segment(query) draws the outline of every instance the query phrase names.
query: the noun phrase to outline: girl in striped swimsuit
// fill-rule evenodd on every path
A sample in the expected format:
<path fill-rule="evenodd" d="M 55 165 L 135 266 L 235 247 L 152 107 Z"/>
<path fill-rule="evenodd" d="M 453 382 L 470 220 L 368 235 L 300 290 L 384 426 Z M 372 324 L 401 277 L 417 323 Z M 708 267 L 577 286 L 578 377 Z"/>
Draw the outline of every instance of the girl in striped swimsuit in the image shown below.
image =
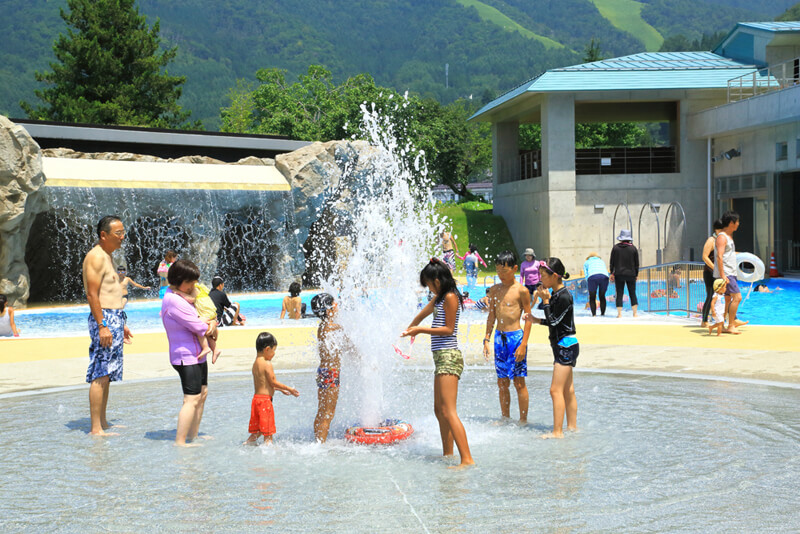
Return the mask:
<path fill-rule="evenodd" d="M 420 283 L 435 296 L 414 319 L 402 335 L 412 337 L 421 334 L 431 334 L 431 346 L 435 367 L 434 392 L 434 410 L 439 424 L 444 456 L 453 456 L 454 442 L 462 459 L 459 468 L 475 464 L 470 452 L 465 430 L 456 410 L 459 379 L 464 366 L 462 354 L 458 348 L 457 335 L 458 320 L 463 303 L 455 281 L 448 266 L 439 259 L 433 258 L 420 272 Z M 431 313 L 435 314 L 431 327 L 419 327 L 419 323 Z"/>

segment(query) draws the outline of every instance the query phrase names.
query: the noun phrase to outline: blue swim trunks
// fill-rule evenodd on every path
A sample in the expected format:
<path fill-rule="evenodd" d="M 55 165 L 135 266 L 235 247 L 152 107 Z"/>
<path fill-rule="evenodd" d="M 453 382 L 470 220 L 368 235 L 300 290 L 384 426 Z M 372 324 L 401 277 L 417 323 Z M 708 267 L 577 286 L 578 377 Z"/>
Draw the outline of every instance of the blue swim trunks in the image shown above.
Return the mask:
<path fill-rule="evenodd" d="M 521 343 L 523 336 L 523 330 L 506 332 L 496 331 L 494 343 L 495 357 L 495 367 L 498 378 L 507 378 L 512 379 L 518 377 L 527 377 L 527 356 L 518 362 L 515 359 L 515 352 Z"/>
<path fill-rule="evenodd" d="M 102 309 L 103 317 L 112 335 L 112 344 L 108 347 L 101 347 L 99 337 L 99 326 L 90 312 L 88 319 L 88 324 L 91 341 L 89 352 L 90 363 L 87 370 L 86 381 L 88 383 L 105 376 L 109 376 L 110 381 L 121 381 L 123 370 L 123 348 L 124 328 L 126 320 L 126 313 L 121 309 Z"/>

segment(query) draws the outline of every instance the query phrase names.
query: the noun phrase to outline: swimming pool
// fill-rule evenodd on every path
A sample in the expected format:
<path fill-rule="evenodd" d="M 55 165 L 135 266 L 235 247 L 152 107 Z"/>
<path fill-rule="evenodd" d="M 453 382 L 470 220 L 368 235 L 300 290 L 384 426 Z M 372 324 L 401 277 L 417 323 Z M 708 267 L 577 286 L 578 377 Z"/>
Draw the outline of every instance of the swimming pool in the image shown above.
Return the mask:
<path fill-rule="evenodd" d="M 781 325 L 796 326 L 800 325 L 800 280 L 780 278 L 765 281 L 772 293 L 759 293 L 754 290 L 750 293 L 750 284 L 740 284 L 743 296 L 737 315 L 739 319 L 748 321 L 754 325 Z M 666 295 L 666 287 L 663 285 L 651 284 L 650 289 L 664 289 L 664 296 L 656 297 L 650 296 L 651 302 L 661 309 L 666 308 L 666 302 L 669 297 L 671 307 L 686 308 L 686 288 L 675 289 L 673 298 Z M 588 292 L 572 290 L 577 316 L 591 315 L 589 311 L 584 309 L 588 301 Z M 691 302 L 703 302 L 705 298 L 705 287 L 703 281 L 692 281 L 689 287 Z M 637 295 L 640 310 L 647 310 L 648 290 L 647 283 L 639 281 L 637 285 Z M 615 292 L 614 284 L 609 284 L 607 295 L 608 305 L 607 314 L 616 315 Z M 623 309 L 629 311 L 630 305 L 626 291 Z M 686 317 L 686 312 L 672 312 L 673 315 Z"/>
<path fill-rule="evenodd" d="M 773 279 L 766 283 L 774 292 L 769 294 L 753 292 L 740 307 L 739 316 L 755 325 L 800 325 L 800 280 Z M 15 316 L 17 326 L 21 329 L 23 337 L 53 337 L 85 335 L 87 330 L 88 305 L 18 310 Z M 284 294 L 261 294 L 234 295 L 231 299 L 240 302 L 250 325 L 257 326 L 271 326 L 280 324 L 279 317 Z M 163 329 L 159 314 L 161 303 L 159 299 L 150 301 L 130 302 L 126 308 L 130 327 L 134 332 L 159 331 Z M 577 317 L 587 316 L 591 313 L 583 307 L 587 304 L 587 294 L 573 290 Z M 485 322 L 485 314 L 471 309 L 463 316 L 467 322 Z M 478 285 L 467 289 L 475 302 L 485 295 L 485 287 Z M 704 298 L 705 290 L 701 282 L 690 285 L 693 297 Z M 317 325 L 317 319 L 310 318 L 297 321 L 285 320 L 284 324 L 303 325 Z M 310 313 L 310 301 L 317 292 L 305 291 L 301 293 L 301 301 L 306 303 Z M 612 297 L 607 314 L 614 312 L 613 285 L 610 285 L 608 297 Z M 642 283 L 637 293 L 640 300 L 646 299 L 646 287 Z M 678 306 L 685 300 L 685 292 L 679 292 L 679 298 L 674 300 Z M 742 285 L 745 297 L 749 290 L 749 285 Z M 624 307 L 629 310 L 629 304 L 626 300 Z"/>
<path fill-rule="evenodd" d="M 21 310 L 15 313 L 15 321 L 23 336 L 48 337 L 56 337 L 88 334 L 87 323 L 89 311 L 88 305 L 76 305 L 51 308 Z M 229 296 L 230 300 L 239 302 L 243 312 L 251 325 L 272 324 L 280 324 L 279 318 L 284 294 L 242 294 Z M 128 319 L 128 323 L 133 332 L 164 331 L 160 316 L 161 300 L 147 300 L 149 301 L 129 302 L 125 309 Z M 310 314 L 310 301 L 317 292 L 302 292 L 301 301 L 306 304 Z M 316 319 L 304 319 L 296 321 L 286 319 L 293 324 L 318 324 Z"/>
<path fill-rule="evenodd" d="M 796 499 L 800 485 L 797 443 L 800 438 L 800 389 L 724 381 L 683 379 L 645 375 L 597 374 L 576 370 L 580 431 L 562 440 L 539 440 L 552 421 L 549 394 L 550 372 L 532 370 L 527 381 L 531 394 L 530 426 L 499 424 L 495 373 L 491 369 L 468 367 L 459 388 L 459 408 L 478 467 L 461 471 L 447 470 L 432 406 L 432 369 L 401 370 L 386 393 L 392 416 L 406 418 L 417 430 L 410 440 L 388 448 L 350 445 L 341 438 L 351 420 L 343 409 L 336 415 L 328 445 L 314 443 L 312 425 L 316 406 L 316 389 L 312 371 L 280 373 L 279 379 L 300 389 L 300 398 L 278 396 L 275 402 L 278 433 L 275 446 L 241 447 L 246 436 L 253 382 L 248 375 L 212 376 L 202 429 L 216 438 L 195 449 L 173 448 L 175 421 L 181 398 L 178 379 L 113 384 L 109 410 L 112 422 L 126 426 L 116 438 L 98 439 L 87 436 L 86 389 L 0 398 L 0 427 L 5 430 L 0 447 L 4 476 L 0 491 L 0 522 L 5 532 L 58 531 L 135 531 L 300 532 L 620 532 L 624 531 L 787 532 L 800 530 Z"/>

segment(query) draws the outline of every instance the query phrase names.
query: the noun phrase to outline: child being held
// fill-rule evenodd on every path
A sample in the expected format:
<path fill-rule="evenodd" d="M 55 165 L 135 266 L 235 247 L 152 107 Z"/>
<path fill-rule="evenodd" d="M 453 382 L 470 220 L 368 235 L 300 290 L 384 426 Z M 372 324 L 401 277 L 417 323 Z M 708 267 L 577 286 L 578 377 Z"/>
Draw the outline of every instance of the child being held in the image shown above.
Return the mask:
<path fill-rule="evenodd" d="M 251 434 L 244 444 L 256 444 L 259 437 L 264 436 L 264 443 L 272 443 L 272 437 L 276 432 L 273 405 L 272 401 L 275 390 L 281 391 L 285 395 L 299 396 L 299 392 L 294 388 L 285 385 L 277 381 L 271 361 L 274 357 L 277 349 L 277 341 L 273 335 L 267 332 L 261 332 L 256 339 L 256 348 L 257 354 L 252 369 L 254 385 L 254 394 L 251 404 L 251 416 L 248 430 Z"/>
<path fill-rule="evenodd" d="M 216 306 L 213 301 L 209 296 L 209 291 L 206 286 L 198 282 L 190 294 L 184 293 L 178 290 L 173 291 L 194 306 L 200 318 L 209 324 L 213 322 L 216 326 L 217 320 Z M 214 364 L 221 353 L 216 347 L 216 343 L 218 334 L 217 329 L 213 328 L 205 335 L 197 335 L 198 341 L 201 347 L 201 351 L 198 356 L 198 360 L 212 353 L 212 364 Z"/>
<path fill-rule="evenodd" d="M 726 285 L 722 279 L 716 279 L 713 284 L 714 293 L 710 307 L 712 318 L 708 327 L 709 331 L 709 336 L 716 328 L 718 337 L 721 334 L 724 328 L 725 308 L 725 293 Z"/>

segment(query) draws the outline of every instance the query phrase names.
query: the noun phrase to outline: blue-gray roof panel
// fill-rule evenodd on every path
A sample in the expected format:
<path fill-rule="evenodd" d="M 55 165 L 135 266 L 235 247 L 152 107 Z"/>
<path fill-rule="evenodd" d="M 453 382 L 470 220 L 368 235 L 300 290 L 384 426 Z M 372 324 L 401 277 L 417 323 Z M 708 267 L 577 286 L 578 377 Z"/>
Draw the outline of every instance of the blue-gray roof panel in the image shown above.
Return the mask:
<path fill-rule="evenodd" d="M 737 24 L 737 26 L 743 26 L 773 32 L 800 32 L 800 21 L 786 21 L 782 22 L 742 22 Z"/>
<path fill-rule="evenodd" d="M 755 72 L 756 67 L 709 52 L 669 52 L 665 53 L 644 53 L 577 65 L 550 70 L 492 101 L 474 114 L 471 118 L 477 117 L 526 93 L 574 91 L 689 89 L 726 89 L 728 80 Z"/>

